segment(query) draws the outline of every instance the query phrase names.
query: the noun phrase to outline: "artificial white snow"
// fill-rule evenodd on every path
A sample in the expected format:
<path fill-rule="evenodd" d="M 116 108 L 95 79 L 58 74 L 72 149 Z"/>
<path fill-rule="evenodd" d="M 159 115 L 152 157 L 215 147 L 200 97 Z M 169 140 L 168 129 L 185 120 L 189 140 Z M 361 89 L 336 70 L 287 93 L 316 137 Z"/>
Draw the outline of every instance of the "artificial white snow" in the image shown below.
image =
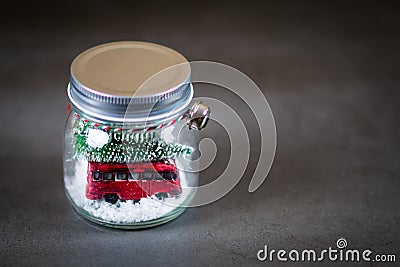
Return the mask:
<path fill-rule="evenodd" d="M 108 133 L 102 130 L 98 129 L 94 129 L 90 128 L 88 131 L 87 136 L 87 142 L 89 146 L 96 148 L 100 148 L 102 147 L 109 142 L 109 137 Z"/>
<path fill-rule="evenodd" d="M 121 202 L 120 200 L 115 204 L 111 204 L 103 200 L 88 200 L 85 195 L 87 180 L 88 161 L 84 160 L 77 160 L 75 168 L 75 175 L 71 177 L 66 177 L 65 184 L 67 190 L 70 196 L 77 206 L 81 207 L 94 217 L 108 222 L 119 223 L 136 223 L 156 219 L 164 216 L 178 207 L 192 194 L 192 189 L 187 188 L 187 184 L 186 179 L 183 173 L 180 174 L 182 193 L 176 198 L 168 198 L 167 204 L 161 201 L 150 197 L 142 198 L 139 202 L 135 203 L 132 201 Z"/>

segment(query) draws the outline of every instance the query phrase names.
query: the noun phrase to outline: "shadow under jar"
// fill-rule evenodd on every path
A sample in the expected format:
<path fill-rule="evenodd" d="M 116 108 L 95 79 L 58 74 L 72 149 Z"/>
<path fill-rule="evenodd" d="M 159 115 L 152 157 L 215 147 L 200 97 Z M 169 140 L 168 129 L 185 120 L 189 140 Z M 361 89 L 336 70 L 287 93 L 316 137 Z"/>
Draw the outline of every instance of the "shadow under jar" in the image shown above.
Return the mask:
<path fill-rule="evenodd" d="M 110 43 L 97 46 L 83 52 L 74 59 L 71 66 L 71 77 L 67 90 L 69 102 L 69 112 L 65 128 L 64 159 L 64 181 L 66 194 L 76 212 L 89 220 L 110 227 L 131 229 L 149 227 L 170 221 L 183 212 L 194 196 L 198 180 L 198 175 L 193 158 L 198 147 L 197 131 L 205 126 L 210 113 L 209 108 L 200 102 L 193 103 L 193 87 L 190 81 L 190 65 L 182 55 L 173 50 L 163 46 L 149 43 L 128 41 Z"/>

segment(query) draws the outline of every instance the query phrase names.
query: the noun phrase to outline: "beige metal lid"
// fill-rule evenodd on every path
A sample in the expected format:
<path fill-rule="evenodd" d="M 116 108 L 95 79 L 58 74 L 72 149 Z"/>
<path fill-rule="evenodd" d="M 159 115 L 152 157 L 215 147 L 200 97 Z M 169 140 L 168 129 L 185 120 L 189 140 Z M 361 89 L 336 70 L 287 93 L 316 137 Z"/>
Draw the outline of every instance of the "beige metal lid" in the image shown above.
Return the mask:
<path fill-rule="evenodd" d="M 176 51 L 161 45 L 146 42 L 128 41 L 116 42 L 99 45 L 85 51 L 76 57 L 72 63 L 71 68 L 71 74 L 75 80 L 86 87 L 98 92 L 110 95 L 121 96 L 130 96 L 149 78 L 155 74 L 177 64 L 187 63 L 186 59 Z M 156 94 L 177 86 L 187 80 L 191 70 L 187 67 L 169 74 L 169 78 L 157 81 L 150 90 L 140 92 L 140 95 L 147 95 Z"/>
<path fill-rule="evenodd" d="M 164 46 L 152 43 L 132 41 L 123 41 L 104 44 L 96 46 L 85 51 L 76 57 L 72 63 L 69 96 L 71 102 L 80 109 L 93 109 L 92 113 L 96 111 L 110 113 L 106 116 L 113 116 L 116 109 L 120 113 L 129 104 L 137 104 L 140 111 L 139 105 L 157 103 L 158 107 L 169 105 L 176 105 L 191 96 L 189 83 L 190 79 L 190 66 L 185 58 L 177 52 Z M 114 105 L 123 105 L 118 107 Z"/>

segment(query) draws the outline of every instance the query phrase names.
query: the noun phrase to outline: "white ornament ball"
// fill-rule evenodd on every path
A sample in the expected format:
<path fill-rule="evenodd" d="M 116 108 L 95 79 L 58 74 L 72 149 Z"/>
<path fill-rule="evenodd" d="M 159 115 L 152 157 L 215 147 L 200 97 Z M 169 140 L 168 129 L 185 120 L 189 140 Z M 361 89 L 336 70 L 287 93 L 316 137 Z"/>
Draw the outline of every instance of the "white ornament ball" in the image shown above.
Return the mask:
<path fill-rule="evenodd" d="M 89 129 L 88 131 L 87 138 L 87 142 L 90 147 L 99 148 L 103 147 L 103 146 L 109 142 L 109 137 L 108 133 L 102 130 L 98 129 Z"/>

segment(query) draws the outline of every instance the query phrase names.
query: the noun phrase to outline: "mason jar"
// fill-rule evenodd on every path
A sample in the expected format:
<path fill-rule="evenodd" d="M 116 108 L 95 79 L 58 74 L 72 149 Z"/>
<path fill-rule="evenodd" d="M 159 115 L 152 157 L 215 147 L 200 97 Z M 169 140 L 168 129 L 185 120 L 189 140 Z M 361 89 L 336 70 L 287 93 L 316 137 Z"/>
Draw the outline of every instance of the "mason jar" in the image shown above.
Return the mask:
<path fill-rule="evenodd" d="M 202 103 L 193 101 L 193 87 L 190 82 L 191 70 L 188 61 L 179 53 L 166 47 L 152 43 L 128 41 L 103 44 L 89 49 L 77 56 L 71 64 L 70 79 L 67 89 L 69 104 L 65 131 L 64 156 L 64 181 L 66 194 L 76 212 L 88 220 L 110 227 L 131 229 L 155 226 L 170 221 L 183 212 L 195 194 L 198 178 L 195 159 L 198 155 L 198 131 L 206 125 L 210 111 L 208 107 Z"/>

